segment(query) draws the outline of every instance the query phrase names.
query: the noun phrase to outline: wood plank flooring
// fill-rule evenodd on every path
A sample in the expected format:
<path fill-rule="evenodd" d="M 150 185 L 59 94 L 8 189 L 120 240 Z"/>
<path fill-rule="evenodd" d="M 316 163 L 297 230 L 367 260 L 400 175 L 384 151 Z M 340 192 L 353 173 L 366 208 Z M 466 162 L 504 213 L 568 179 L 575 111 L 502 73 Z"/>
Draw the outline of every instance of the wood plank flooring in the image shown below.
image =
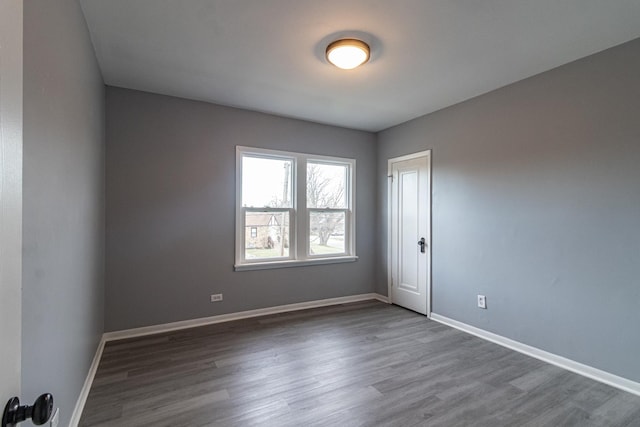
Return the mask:
<path fill-rule="evenodd" d="M 399 307 L 372 301 L 268 316 L 107 343 L 79 426 L 401 426 L 640 426 L 640 398 L 442 325 Z"/>

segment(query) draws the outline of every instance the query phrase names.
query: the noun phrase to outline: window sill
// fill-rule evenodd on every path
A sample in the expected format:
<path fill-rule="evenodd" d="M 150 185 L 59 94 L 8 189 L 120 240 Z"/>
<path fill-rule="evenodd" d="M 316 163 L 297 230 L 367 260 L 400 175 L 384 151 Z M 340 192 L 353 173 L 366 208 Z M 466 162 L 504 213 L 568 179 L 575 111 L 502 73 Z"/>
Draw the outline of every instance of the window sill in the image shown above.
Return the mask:
<path fill-rule="evenodd" d="M 342 256 L 340 257 L 334 257 L 320 258 L 301 260 L 291 260 L 267 262 L 259 262 L 234 265 L 235 271 L 245 271 L 256 270 L 271 269 L 317 265 L 341 263 L 354 262 L 359 258 L 356 256 Z"/>

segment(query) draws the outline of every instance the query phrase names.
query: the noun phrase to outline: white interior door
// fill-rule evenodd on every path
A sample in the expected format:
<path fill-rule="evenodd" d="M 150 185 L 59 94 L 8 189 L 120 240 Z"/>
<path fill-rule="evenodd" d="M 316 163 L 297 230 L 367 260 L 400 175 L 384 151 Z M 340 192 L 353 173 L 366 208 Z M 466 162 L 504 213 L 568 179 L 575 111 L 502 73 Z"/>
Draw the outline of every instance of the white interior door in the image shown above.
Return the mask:
<path fill-rule="evenodd" d="M 389 260 L 390 272 L 389 282 L 391 302 L 426 315 L 430 315 L 430 262 L 431 258 L 430 201 L 431 196 L 430 169 L 430 151 L 389 160 L 390 190 L 389 194 L 390 240 Z"/>
<path fill-rule="evenodd" d="M 21 376 L 21 304 L 22 214 L 22 63 L 23 6 L 22 2 L 2 1 L 0 5 L 0 411 L 4 410 L 6 402 L 13 396 L 19 396 Z"/>

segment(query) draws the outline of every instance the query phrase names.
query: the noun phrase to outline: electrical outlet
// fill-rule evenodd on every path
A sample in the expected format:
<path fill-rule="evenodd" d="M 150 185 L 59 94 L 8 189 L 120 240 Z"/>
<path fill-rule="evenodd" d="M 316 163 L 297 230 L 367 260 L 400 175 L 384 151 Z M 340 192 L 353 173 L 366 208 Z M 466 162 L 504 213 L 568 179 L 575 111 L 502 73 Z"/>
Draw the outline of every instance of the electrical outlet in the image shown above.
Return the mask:
<path fill-rule="evenodd" d="M 486 296 L 482 295 L 477 295 L 477 304 L 479 308 L 485 309 L 487 308 L 486 301 Z"/>
<path fill-rule="evenodd" d="M 219 302 L 223 300 L 223 294 L 212 294 L 210 297 L 210 301 L 213 302 Z"/>

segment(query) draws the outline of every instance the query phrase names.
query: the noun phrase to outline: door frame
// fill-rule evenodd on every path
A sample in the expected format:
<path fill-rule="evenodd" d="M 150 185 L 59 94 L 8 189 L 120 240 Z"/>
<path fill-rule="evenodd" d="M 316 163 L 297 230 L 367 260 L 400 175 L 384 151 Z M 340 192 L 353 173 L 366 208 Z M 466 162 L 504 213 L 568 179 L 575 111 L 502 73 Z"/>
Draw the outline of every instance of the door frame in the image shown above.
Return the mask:
<path fill-rule="evenodd" d="M 396 163 L 424 157 L 427 159 L 427 174 L 429 198 L 428 202 L 427 225 L 429 232 L 426 242 L 429 249 L 427 260 L 427 279 L 426 292 L 427 304 L 426 316 L 431 318 L 432 292 L 432 259 L 431 261 L 432 253 L 432 214 L 432 149 L 422 151 L 388 159 L 387 182 L 388 182 L 387 195 L 387 269 L 388 299 L 389 303 L 393 303 L 392 296 L 392 273 L 393 269 L 392 262 L 392 223 L 393 219 L 392 214 L 393 164 Z"/>

